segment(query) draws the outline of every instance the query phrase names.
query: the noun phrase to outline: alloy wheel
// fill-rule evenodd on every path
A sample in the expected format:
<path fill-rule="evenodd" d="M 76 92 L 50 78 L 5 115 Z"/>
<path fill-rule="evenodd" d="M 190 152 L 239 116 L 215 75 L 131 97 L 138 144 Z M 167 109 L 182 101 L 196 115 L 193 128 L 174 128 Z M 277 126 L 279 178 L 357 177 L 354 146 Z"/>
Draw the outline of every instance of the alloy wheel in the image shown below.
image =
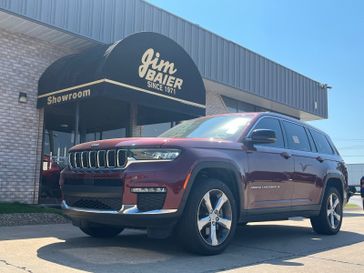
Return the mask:
<path fill-rule="evenodd" d="M 207 192 L 200 201 L 197 212 L 197 224 L 200 235 L 207 244 L 213 246 L 217 246 L 222 244 L 226 239 L 230 233 L 231 228 L 232 224 L 232 210 L 231 203 L 227 196 L 223 191 L 216 189 L 212 189 Z"/>
<path fill-rule="evenodd" d="M 335 230 L 340 224 L 341 223 L 342 215 L 342 210 L 339 197 L 335 194 L 337 193 L 331 193 L 328 198 L 327 207 L 327 215 L 329 224 L 331 228 Z"/>

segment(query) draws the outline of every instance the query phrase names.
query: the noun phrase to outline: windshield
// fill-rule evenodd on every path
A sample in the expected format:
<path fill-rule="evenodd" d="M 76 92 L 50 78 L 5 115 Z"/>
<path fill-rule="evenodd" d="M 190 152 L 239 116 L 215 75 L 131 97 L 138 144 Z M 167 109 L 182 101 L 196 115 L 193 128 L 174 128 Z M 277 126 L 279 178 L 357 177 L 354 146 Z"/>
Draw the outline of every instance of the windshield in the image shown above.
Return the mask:
<path fill-rule="evenodd" d="M 172 128 L 160 135 L 160 137 L 177 138 L 205 138 L 220 139 L 234 141 L 238 140 L 241 135 L 246 127 L 248 126 L 254 115 L 245 114 L 247 115 L 229 115 L 217 116 L 187 120 Z"/>

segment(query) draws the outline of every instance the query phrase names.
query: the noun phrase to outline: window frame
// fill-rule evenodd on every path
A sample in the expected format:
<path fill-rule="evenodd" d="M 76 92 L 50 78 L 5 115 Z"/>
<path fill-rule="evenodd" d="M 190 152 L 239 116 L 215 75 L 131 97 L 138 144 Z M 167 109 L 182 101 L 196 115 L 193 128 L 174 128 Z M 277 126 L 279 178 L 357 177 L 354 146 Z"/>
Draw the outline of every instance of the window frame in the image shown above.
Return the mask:
<path fill-rule="evenodd" d="M 335 155 L 337 154 L 336 150 L 332 145 L 325 133 L 321 132 L 320 131 L 313 128 L 309 128 L 309 131 L 310 135 L 311 135 L 316 147 L 317 153 L 327 155 Z M 331 150 L 331 153 L 327 153 L 321 152 L 319 151 L 318 146 L 312 133 L 312 131 L 316 131 L 316 133 L 322 136 L 326 141 Z"/>
<path fill-rule="evenodd" d="M 285 119 L 282 119 L 282 127 L 284 131 L 285 136 L 287 140 L 286 149 L 302 152 L 314 152 L 312 145 L 310 141 L 310 139 L 307 133 L 307 129 L 305 125 Z M 284 122 L 285 122 L 298 126 L 302 127 L 304 129 L 305 135 L 306 135 L 309 148 L 309 150 L 301 150 L 289 147 L 288 134 L 284 124 Z"/>
<path fill-rule="evenodd" d="M 269 148 L 282 149 L 286 149 L 287 147 L 287 142 L 283 127 L 280 117 L 270 116 L 266 115 L 268 116 L 263 116 L 258 119 L 254 124 L 247 135 L 249 137 L 250 137 L 252 133 L 256 128 L 259 123 L 264 119 L 269 118 L 276 120 L 277 120 L 279 125 L 282 137 L 283 143 L 283 147 L 278 147 L 258 144 L 254 146 Z"/>
<path fill-rule="evenodd" d="M 311 148 L 311 151 L 314 153 L 318 153 L 318 151 L 317 144 L 315 142 L 310 130 L 310 128 L 305 127 L 306 133 L 309 139 L 310 144 Z"/>

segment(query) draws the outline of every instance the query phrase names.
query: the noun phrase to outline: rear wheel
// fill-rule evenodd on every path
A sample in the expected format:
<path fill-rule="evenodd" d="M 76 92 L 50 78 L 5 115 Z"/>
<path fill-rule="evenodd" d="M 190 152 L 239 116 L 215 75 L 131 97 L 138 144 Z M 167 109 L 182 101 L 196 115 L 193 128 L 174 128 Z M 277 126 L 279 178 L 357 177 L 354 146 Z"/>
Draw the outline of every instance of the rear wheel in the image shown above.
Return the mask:
<path fill-rule="evenodd" d="M 236 226 L 237 210 L 234 197 L 228 186 L 220 181 L 215 179 L 208 179 L 203 181 L 199 181 L 197 186 L 191 192 L 181 220 L 178 224 L 177 229 L 177 233 L 181 242 L 184 247 L 193 252 L 206 255 L 213 255 L 222 252 L 227 246 L 234 235 Z"/>
<path fill-rule="evenodd" d="M 115 237 L 116 236 L 123 231 L 124 228 L 120 227 L 104 225 L 100 224 L 90 224 L 88 223 L 84 225 L 79 228 L 86 234 L 92 237 L 103 238 Z"/>
<path fill-rule="evenodd" d="M 311 223 L 314 231 L 320 234 L 332 235 L 337 233 L 340 229 L 342 224 L 343 210 L 343 204 L 341 196 L 336 188 L 330 187 L 326 192 L 322 203 L 321 210 L 319 215 L 311 218 Z"/>

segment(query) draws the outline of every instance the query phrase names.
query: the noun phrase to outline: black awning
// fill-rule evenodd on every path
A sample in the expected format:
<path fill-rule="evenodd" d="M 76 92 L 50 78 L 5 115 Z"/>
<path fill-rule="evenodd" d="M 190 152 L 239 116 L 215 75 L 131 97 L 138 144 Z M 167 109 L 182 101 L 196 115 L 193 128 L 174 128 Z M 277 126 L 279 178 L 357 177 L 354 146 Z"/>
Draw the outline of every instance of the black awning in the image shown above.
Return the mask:
<path fill-rule="evenodd" d="M 135 103 L 147 106 L 194 116 L 200 116 L 205 114 L 205 87 L 201 76 L 194 62 L 184 49 L 171 39 L 156 33 L 144 32 L 132 35 L 111 45 L 94 47 L 77 54 L 66 56 L 56 61 L 44 72 L 39 81 L 38 98 L 38 107 L 42 107 L 74 102 L 80 100 L 85 100 L 91 97 L 101 96 Z"/>

